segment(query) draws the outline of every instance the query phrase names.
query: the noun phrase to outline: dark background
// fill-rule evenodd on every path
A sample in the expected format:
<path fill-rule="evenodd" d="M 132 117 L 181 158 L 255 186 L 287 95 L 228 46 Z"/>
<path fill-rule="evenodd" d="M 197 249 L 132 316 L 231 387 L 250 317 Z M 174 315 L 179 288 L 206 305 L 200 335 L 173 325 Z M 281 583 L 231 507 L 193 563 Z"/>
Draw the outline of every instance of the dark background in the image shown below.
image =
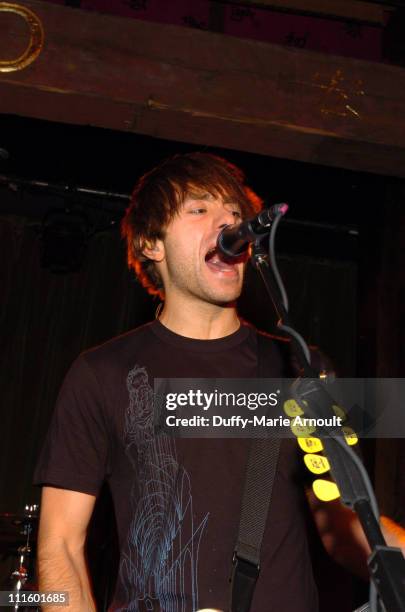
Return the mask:
<path fill-rule="evenodd" d="M 2 310 L 0 331 L 2 352 L 1 385 L 0 512 L 21 512 L 25 504 L 38 501 L 39 494 L 31 486 L 32 473 L 64 374 L 79 352 L 152 319 L 157 302 L 146 294 L 126 267 L 125 249 L 119 233 L 119 222 L 138 176 L 169 155 L 198 149 L 185 144 L 95 128 L 64 125 L 2 115 L 0 123 L 0 206 Z M 403 280 L 405 214 L 403 204 L 404 182 L 394 178 L 323 167 L 240 152 L 199 147 L 224 156 L 244 169 L 250 185 L 269 203 L 288 201 L 290 208 L 277 236 L 277 252 L 290 299 L 292 320 L 310 343 L 318 345 L 331 357 L 340 376 L 403 376 L 405 336 L 403 317 L 405 301 Z M 388 450 L 371 442 L 364 448 L 370 474 L 379 476 L 384 465 L 385 494 L 379 496 L 383 509 L 399 521 L 404 519 L 404 486 L 398 461 L 404 460 L 402 441 L 394 441 Z M 253 270 L 249 270 L 240 309 L 242 315 L 260 328 L 275 332 L 274 312 Z M 389 465 L 393 446 L 397 449 L 395 465 Z"/>

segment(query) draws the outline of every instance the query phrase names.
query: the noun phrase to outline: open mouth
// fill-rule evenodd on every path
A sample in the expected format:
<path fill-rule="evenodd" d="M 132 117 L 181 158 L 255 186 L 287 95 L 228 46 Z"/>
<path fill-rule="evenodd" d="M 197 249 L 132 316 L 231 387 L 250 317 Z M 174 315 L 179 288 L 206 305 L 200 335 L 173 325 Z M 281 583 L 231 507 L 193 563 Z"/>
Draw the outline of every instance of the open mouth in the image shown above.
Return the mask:
<path fill-rule="evenodd" d="M 233 259 L 227 257 L 221 253 L 219 251 L 216 246 L 210 248 L 207 252 L 205 256 L 205 261 L 207 265 L 211 270 L 219 272 L 228 273 L 232 273 L 236 274 L 236 264 L 240 263 L 240 258 Z"/>

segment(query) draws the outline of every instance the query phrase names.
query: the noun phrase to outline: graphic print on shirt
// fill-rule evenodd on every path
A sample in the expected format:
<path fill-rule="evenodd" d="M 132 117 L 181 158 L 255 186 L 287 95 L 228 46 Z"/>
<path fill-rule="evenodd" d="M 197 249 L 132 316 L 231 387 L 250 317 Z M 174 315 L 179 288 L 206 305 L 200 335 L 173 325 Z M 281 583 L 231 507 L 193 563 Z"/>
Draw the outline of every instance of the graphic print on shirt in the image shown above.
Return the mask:
<path fill-rule="evenodd" d="M 145 368 L 136 366 L 129 373 L 127 379 L 129 402 L 125 417 L 124 440 L 125 448 L 134 470 L 134 480 L 137 484 L 130 493 L 133 514 L 120 563 L 120 576 L 127 593 L 128 606 L 124 609 L 133 612 L 156 609 L 153 605 L 158 603 L 161 612 L 191 612 L 198 609 L 198 557 L 200 541 L 208 519 L 208 513 L 197 526 L 193 517 L 193 504 L 190 478 L 186 470 L 178 463 L 175 440 L 162 433 L 155 436 L 153 418 L 153 392 L 148 380 L 148 375 Z"/>

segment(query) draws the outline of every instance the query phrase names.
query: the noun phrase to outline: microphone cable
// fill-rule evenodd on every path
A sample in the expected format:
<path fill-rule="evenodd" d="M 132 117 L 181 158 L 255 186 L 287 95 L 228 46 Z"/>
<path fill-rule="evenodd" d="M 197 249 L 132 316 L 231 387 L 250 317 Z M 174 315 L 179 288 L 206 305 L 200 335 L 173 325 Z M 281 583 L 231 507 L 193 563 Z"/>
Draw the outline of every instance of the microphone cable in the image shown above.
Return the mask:
<path fill-rule="evenodd" d="M 284 214 L 280 212 L 276 214 L 275 220 L 273 222 L 270 229 L 269 240 L 269 260 L 280 294 L 281 300 L 287 313 L 289 310 L 289 302 L 287 292 L 278 267 L 275 254 L 275 237 L 278 226 Z M 303 337 L 295 330 L 292 327 L 282 324 L 280 319 L 277 324 L 277 327 L 295 338 L 300 345 L 305 355 L 305 357 L 309 365 L 311 364 L 311 359 L 309 347 Z"/>

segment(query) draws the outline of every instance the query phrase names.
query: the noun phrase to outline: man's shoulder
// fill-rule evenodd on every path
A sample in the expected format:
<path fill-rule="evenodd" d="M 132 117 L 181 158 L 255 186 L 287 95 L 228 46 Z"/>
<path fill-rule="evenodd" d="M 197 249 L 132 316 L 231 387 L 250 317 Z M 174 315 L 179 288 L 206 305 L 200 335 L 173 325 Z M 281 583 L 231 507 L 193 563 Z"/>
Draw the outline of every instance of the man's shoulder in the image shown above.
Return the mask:
<path fill-rule="evenodd" d="M 83 361 L 92 367 L 97 367 L 105 365 L 124 365 L 128 362 L 132 363 L 134 358 L 137 357 L 142 350 L 151 340 L 153 336 L 151 329 L 153 321 L 131 330 L 118 336 L 112 338 L 101 344 L 86 350 L 79 355 L 79 360 Z"/>
<path fill-rule="evenodd" d="M 292 361 L 291 344 L 287 338 L 268 333 L 261 330 L 256 330 L 259 371 L 259 377 L 289 377 L 293 375 Z"/>
<path fill-rule="evenodd" d="M 262 330 L 254 326 L 252 323 L 242 320 L 243 325 L 249 328 L 250 335 L 256 338 L 259 349 L 274 353 L 275 354 L 289 355 L 291 348 L 291 342 L 289 338 Z"/>
<path fill-rule="evenodd" d="M 267 345 L 289 347 L 290 345 L 290 339 L 285 337 L 270 333 L 259 329 L 255 329 L 258 339 L 260 338 L 263 343 Z"/>
<path fill-rule="evenodd" d="M 279 359 L 283 369 L 283 376 L 288 377 L 294 377 L 300 375 L 301 370 L 298 359 L 290 338 L 268 333 L 260 330 L 256 330 L 258 341 L 259 350 L 264 356 L 269 355 Z M 333 366 L 331 361 L 320 349 L 317 345 L 310 344 L 308 347 L 311 355 L 311 365 L 317 371 L 333 371 Z"/>

